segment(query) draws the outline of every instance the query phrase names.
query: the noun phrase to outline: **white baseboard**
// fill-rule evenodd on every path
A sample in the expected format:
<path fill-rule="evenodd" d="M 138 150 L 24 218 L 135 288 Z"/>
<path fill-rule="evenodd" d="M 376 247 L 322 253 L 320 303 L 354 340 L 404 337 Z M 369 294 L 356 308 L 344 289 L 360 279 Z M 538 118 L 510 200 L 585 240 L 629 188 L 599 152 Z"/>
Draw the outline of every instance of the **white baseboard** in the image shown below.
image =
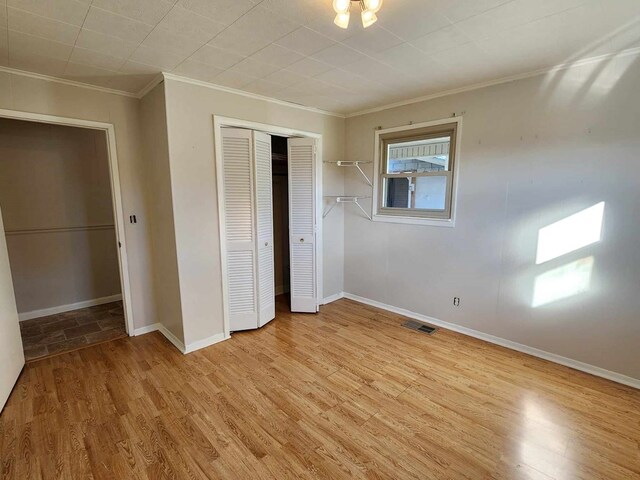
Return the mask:
<path fill-rule="evenodd" d="M 640 380 L 618 373 L 542 350 L 481 332 L 437 319 L 401 308 L 389 305 L 363 297 L 345 292 L 342 297 L 421 321 L 498 345 L 572 368 L 587 373 L 629 386 L 640 389 Z"/>
<path fill-rule="evenodd" d="M 93 299 L 80 302 L 43 309 L 19 313 L 19 321 L 23 321 L 71 311 L 118 301 L 122 300 L 122 295 L 120 294 L 110 296 Z"/>
<path fill-rule="evenodd" d="M 137 328 L 134 331 L 133 336 L 137 336 L 142 335 L 156 331 L 160 330 L 160 326 L 159 322 L 154 324 L 148 325 L 143 327 Z"/>
<path fill-rule="evenodd" d="M 139 328 L 134 331 L 134 336 L 142 335 L 156 331 L 158 331 L 182 353 L 187 354 L 195 351 L 215 344 L 230 338 L 222 333 L 194 342 L 185 346 L 185 344 L 181 341 L 163 325 L 159 323 L 154 324 Z"/>
<path fill-rule="evenodd" d="M 223 334 L 225 333 L 221 333 L 210 337 L 188 344 L 184 352 L 185 354 L 193 352 L 210 346 L 225 340 L 227 340 L 231 337 Z"/>
<path fill-rule="evenodd" d="M 325 305 L 341 299 L 345 297 L 345 293 L 343 292 L 339 292 L 339 293 L 325 297 L 322 302 L 322 305 Z"/>

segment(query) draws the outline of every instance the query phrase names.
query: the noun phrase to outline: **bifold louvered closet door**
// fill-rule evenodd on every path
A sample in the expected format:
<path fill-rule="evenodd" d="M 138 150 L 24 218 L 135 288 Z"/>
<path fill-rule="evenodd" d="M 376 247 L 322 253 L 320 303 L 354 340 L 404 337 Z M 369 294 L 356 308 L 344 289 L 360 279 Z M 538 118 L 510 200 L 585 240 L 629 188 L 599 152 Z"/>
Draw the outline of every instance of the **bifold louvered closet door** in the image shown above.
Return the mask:
<path fill-rule="evenodd" d="M 274 287 L 272 197 L 271 186 L 271 139 L 269 135 L 242 129 L 222 128 L 222 160 L 224 211 L 226 270 L 226 301 L 231 331 L 254 329 L 265 324 L 275 317 Z"/>
<path fill-rule="evenodd" d="M 316 286 L 315 213 L 315 173 L 314 169 L 316 148 L 316 140 L 311 138 L 289 138 L 288 143 L 289 183 L 289 208 L 291 307 L 292 312 L 317 312 Z"/>
<path fill-rule="evenodd" d="M 253 132 L 254 142 L 254 147 L 257 235 L 258 277 L 258 327 L 261 327 L 270 321 L 275 317 L 275 278 L 273 238 L 273 214 L 271 136 L 261 132 Z"/>

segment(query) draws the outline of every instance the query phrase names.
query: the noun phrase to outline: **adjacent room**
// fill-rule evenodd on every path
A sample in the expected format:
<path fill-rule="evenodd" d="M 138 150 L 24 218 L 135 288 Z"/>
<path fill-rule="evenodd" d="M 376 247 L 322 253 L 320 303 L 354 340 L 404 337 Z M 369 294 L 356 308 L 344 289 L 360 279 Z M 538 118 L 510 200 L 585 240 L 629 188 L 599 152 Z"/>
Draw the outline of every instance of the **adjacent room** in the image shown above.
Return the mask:
<path fill-rule="evenodd" d="M 5 479 L 470 479 L 640 479 L 640 4 L 635 0 L 0 0 L 0 478 Z"/>
<path fill-rule="evenodd" d="M 120 281 L 118 256 L 114 225 L 108 154 L 105 134 L 95 130 L 0 118 L 0 199 L 9 259 L 25 357 L 27 361 L 71 350 L 110 339 L 126 336 Z"/>

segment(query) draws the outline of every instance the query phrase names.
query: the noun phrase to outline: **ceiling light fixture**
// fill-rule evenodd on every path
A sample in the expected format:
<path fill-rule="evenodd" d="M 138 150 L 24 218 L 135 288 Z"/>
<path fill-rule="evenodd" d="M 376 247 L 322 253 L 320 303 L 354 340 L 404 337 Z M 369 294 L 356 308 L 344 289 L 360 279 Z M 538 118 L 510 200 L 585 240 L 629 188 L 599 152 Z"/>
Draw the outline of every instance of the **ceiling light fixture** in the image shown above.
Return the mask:
<path fill-rule="evenodd" d="M 355 2 L 359 3 L 361 8 L 361 18 L 364 29 L 378 21 L 376 14 L 380 9 L 384 0 L 334 0 L 333 5 L 336 15 L 334 22 L 339 27 L 344 29 L 348 28 L 350 17 L 351 4 Z"/>

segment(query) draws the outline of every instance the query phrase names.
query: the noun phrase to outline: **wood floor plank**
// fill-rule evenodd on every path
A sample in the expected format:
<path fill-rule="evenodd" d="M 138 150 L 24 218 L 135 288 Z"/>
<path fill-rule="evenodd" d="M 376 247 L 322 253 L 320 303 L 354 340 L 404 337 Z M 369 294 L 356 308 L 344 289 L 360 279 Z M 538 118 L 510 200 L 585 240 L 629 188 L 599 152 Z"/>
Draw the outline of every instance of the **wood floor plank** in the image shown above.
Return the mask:
<path fill-rule="evenodd" d="M 640 391 L 443 329 L 431 337 L 402 328 L 404 317 L 345 299 L 324 307 L 318 315 L 290 314 L 282 301 L 277 304 L 277 319 L 260 330 L 235 334 L 230 340 L 183 357 L 160 333 L 116 340 L 28 364 L 0 417 L 0 474 L 3 479 L 49 478 L 142 479 L 483 479 L 640 479 Z"/>

